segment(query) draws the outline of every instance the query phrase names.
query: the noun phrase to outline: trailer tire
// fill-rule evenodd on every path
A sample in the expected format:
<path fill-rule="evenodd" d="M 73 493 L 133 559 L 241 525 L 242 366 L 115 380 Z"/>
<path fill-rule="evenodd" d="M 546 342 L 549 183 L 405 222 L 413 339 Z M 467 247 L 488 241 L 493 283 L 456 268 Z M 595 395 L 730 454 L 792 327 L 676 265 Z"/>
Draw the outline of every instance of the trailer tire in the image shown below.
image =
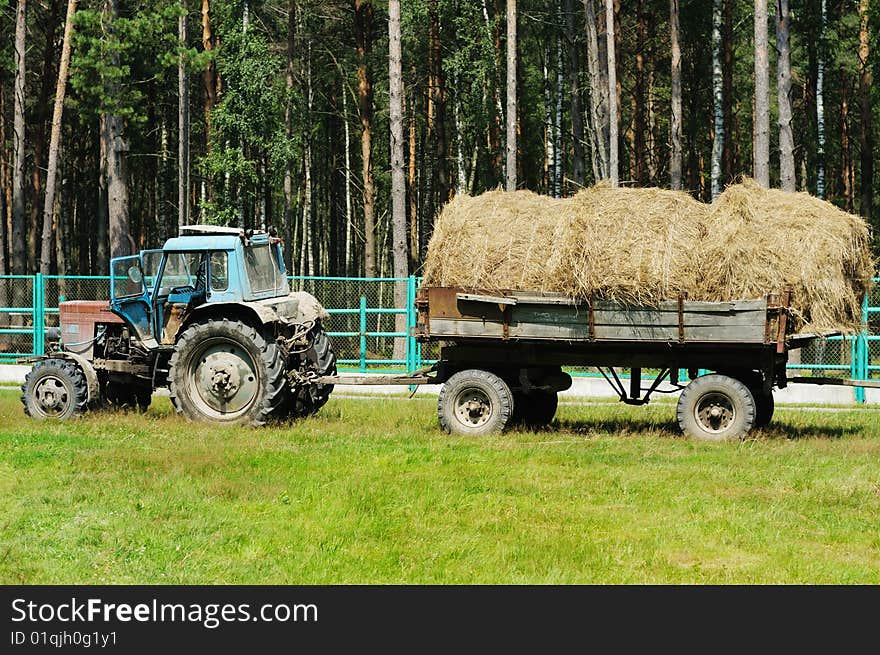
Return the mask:
<path fill-rule="evenodd" d="M 533 429 L 544 427 L 551 423 L 556 413 L 558 406 L 558 396 L 556 392 L 551 392 L 535 389 L 527 393 L 523 392 L 514 392 L 514 414 L 511 418 L 511 424 Z"/>
<path fill-rule="evenodd" d="M 481 436 L 502 431 L 508 424 L 514 411 L 515 404 L 514 395 L 507 383 L 500 377 L 491 372 L 475 369 L 467 369 L 454 374 L 442 386 L 438 400 L 438 416 L 441 427 L 450 433 L 472 436 Z"/>
<path fill-rule="evenodd" d="M 208 319 L 191 325 L 179 336 L 169 363 L 170 398 L 177 412 L 189 419 L 223 425 L 262 425 L 277 417 L 287 390 L 287 382 L 284 360 L 276 343 L 256 328 L 241 321 Z"/>
<path fill-rule="evenodd" d="M 697 378 L 687 385 L 680 395 L 677 407 L 677 417 L 679 425 L 685 434 L 697 440 L 712 441 L 725 441 L 743 438 L 755 424 L 756 414 L 756 404 L 752 393 L 747 386 L 735 378 L 718 374 L 709 374 Z"/>
<path fill-rule="evenodd" d="M 26 415 L 39 420 L 50 419 L 67 419 L 81 415 L 87 410 L 89 397 L 88 387 L 85 375 L 78 365 L 70 360 L 58 358 L 39 360 L 27 374 L 22 389 L 21 401 Z"/>
<path fill-rule="evenodd" d="M 771 423 L 775 408 L 775 404 L 772 391 L 766 392 L 761 388 L 756 389 L 752 388 L 751 391 L 755 401 L 756 407 L 756 411 L 754 427 L 759 428 L 767 427 Z"/>

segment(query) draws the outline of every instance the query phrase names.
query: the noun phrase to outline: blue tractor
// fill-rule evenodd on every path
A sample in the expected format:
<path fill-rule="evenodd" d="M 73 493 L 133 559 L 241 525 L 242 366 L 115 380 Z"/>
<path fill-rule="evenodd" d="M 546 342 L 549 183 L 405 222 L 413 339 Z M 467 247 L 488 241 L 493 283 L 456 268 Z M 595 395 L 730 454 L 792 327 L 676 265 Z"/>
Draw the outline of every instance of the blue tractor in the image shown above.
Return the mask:
<path fill-rule="evenodd" d="M 275 419 L 295 418 L 316 412 L 327 400 L 333 387 L 316 380 L 336 374 L 336 360 L 322 324 L 329 314 L 313 296 L 304 292 L 291 292 L 282 257 L 281 240 L 271 232 L 255 232 L 212 226 L 185 226 L 178 237 L 167 240 L 163 248 L 111 260 L 111 301 L 73 301 L 60 303 L 60 329 L 50 336 L 49 354 L 35 360 L 22 388 L 25 412 L 35 418 L 68 418 L 99 406 L 146 408 L 155 389 L 167 387 L 176 411 L 189 419 L 221 424 L 261 425 Z"/>

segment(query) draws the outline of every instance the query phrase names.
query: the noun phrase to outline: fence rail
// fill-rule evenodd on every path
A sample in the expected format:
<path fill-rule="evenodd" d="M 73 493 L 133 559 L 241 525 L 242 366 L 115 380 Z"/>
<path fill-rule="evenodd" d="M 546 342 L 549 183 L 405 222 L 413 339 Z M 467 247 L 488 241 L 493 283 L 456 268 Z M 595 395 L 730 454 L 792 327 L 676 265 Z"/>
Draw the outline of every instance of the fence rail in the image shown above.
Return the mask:
<path fill-rule="evenodd" d="M 292 288 L 310 292 L 322 302 L 330 315 L 326 325 L 342 370 L 374 371 L 406 369 L 413 372 L 439 355 L 436 345 L 422 346 L 413 337 L 416 315 L 414 301 L 419 278 L 412 276 L 405 278 L 290 277 Z M 109 298 L 110 276 L 52 276 L 37 274 L 0 276 L 0 363 L 13 361 L 18 358 L 44 354 L 46 350 L 46 329 L 58 325 L 58 306 L 66 299 L 104 300 Z M 820 376 L 843 376 L 862 380 L 871 378 L 880 368 L 880 286 L 876 285 L 863 304 L 863 328 L 858 334 L 817 341 L 801 351 L 801 361 L 789 364 L 789 369 Z M 395 306 L 394 291 L 396 283 L 406 284 L 406 302 L 404 307 Z M 865 402 L 864 388 L 855 388 L 854 394 L 856 401 Z M 593 375 L 588 369 L 579 369 L 574 374 Z"/>

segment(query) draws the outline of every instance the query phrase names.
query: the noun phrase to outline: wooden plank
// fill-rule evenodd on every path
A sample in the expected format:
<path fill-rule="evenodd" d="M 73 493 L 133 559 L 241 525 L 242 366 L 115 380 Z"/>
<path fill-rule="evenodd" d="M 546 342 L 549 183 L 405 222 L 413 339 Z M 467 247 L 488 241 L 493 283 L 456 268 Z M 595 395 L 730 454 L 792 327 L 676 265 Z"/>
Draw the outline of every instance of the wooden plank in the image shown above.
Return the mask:
<path fill-rule="evenodd" d="M 466 301 L 504 305 L 517 305 L 517 298 L 501 296 L 492 296 L 479 294 L 457 293 L 456 298 L 461 301 Z"/>

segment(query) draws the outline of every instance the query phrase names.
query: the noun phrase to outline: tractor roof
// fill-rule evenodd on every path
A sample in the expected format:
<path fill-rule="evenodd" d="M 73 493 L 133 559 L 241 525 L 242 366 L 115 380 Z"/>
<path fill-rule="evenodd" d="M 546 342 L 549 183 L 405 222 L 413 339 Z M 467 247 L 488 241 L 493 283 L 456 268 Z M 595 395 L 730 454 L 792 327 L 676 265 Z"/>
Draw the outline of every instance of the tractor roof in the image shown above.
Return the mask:
<path fill-rule="evenodd" d="M 171 238 L 166 241 L 163 249 L 167 251 L 232 250 L 242 243 L 244 238 L 244 231 L 239 228 L 209 225 L 189 225 L 180 227 L 180 236 Z M 268 235 L 264 232 L 253 232 L 246 242 L 255 245 L 263 245 L 268 243 Z"/>

